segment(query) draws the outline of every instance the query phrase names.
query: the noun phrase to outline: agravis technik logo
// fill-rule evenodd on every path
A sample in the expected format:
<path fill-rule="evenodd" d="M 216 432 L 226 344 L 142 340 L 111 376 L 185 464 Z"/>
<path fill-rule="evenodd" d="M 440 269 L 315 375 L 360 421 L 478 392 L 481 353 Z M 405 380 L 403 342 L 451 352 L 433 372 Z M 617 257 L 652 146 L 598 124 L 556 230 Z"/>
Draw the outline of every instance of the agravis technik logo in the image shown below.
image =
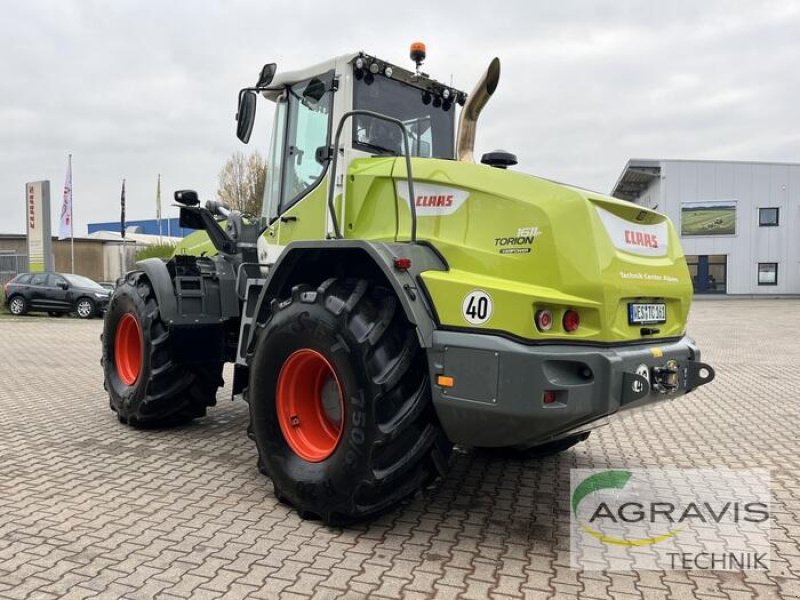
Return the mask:
<path fill-rule="evenodd" d="M 573 470 L 570 499 L 571 531 L 571 561 L 574 568 L 614 570 L 649 569 L 718 569 L 739 570 L 768 568 L 770 513 L 769 474 L 764 470 L 733 471 L 640 469 L 636 470 Z"/>

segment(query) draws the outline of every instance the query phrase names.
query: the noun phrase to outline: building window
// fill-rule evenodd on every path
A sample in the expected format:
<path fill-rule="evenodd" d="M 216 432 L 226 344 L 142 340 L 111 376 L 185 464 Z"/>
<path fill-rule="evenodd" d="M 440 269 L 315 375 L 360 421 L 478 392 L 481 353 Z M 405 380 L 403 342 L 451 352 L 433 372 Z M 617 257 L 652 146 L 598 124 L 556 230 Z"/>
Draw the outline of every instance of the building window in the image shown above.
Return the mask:
<path fill-rule="evenodd" d="M 717 293 L 724 294 L 727 290 L 727 255 L 686 255 L 687 266 L 691 276 L 695 293 L 700 294 L 706 294 Z"/>
<path fill-rule="evenodd" d="M 778 281 L 778 263 L 758 263 L 758 285 L 777 285 Z"/>
<path fill-rule="evenodd" d="M 767 208 L 759 208 L 759 226 L 779 226 L 779 207 L 769 207 Z"/>

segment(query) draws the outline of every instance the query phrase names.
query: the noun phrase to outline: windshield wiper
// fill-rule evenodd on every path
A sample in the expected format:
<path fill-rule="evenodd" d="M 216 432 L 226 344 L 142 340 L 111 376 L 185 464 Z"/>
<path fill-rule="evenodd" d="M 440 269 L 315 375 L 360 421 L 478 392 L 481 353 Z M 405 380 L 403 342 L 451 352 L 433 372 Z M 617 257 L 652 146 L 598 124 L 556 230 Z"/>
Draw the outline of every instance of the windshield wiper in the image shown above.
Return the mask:
<path fill-rule="evenodd" d="M 396 156 L 400 154 L 393 150 L 383 147 L 379 145 L 366 142 L 360 141 L 355 142 L 360 146 L 366 147 L 379 153 L 386 154 L 390 154 Z"/>

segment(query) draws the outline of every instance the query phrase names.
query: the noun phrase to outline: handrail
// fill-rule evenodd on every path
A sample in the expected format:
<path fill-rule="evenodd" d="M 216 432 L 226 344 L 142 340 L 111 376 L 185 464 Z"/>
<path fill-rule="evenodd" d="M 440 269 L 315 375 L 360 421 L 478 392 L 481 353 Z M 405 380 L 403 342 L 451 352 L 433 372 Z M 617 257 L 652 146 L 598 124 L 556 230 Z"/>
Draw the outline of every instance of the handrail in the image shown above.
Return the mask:
<path fill-rule="evenodd" d="M 352 110 L 342 115 L 336 131 L 331 169 L 332 179 L 328 195 L 328 206 L 336 239 L 342 239 L 334 204 L 334 190 L 336 183 L 336 170 L 340 137 L 345 122 L 349 117 L 360 115 L 378 119 L 396 125 L 401 129 L 403 136 L 409 193 L 409 204 L 411 216 L 411 242 L 416 243 L 417 219 L 415 201 L 408 137 L 408 133 L 405 126 L 401 121 L 376 112 L 364 110 Z"/>

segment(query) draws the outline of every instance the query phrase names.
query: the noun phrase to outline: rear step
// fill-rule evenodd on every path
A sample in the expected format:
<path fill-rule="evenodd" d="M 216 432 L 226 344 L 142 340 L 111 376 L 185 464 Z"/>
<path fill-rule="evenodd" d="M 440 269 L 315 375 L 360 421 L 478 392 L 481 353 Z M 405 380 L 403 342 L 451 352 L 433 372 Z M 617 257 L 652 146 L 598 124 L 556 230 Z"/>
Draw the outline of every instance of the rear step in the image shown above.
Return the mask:
<path fill-rule="evenodd" d="M 246 269 L 240 268 L 236 286 L 237 292 L 243 302 L 241 314 L 240 330 L 234 367 L 234 379 L 232 393 L 232 397 L 243 392 L 247 384 L 248 372 L 246 358 L 248 340 L 257 316 L 255 311 L 258 304 L 258 299 L 267 279 L 262 277 L 244 279 L 244 293 L 241 293 L 241 277 Z M 269 268 L 272 264 L 256 265 Z M 244 266 L 251 266 L 251 264 L 245 264 Z"/>

